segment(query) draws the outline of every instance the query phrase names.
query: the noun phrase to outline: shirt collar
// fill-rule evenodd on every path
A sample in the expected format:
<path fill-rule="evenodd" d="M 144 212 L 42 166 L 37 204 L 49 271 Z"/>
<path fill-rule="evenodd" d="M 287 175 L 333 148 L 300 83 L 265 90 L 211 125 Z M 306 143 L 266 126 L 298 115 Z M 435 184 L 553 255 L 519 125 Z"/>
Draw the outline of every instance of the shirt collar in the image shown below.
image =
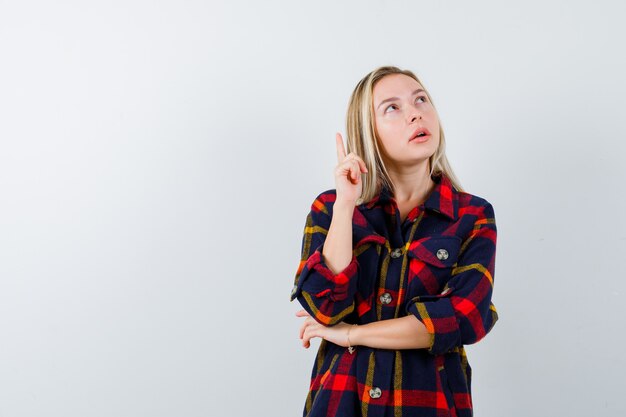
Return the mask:
<path fill-rule="evenodd" d="M 453 220 L 457 220 L 458 208 L 458 192 L 454 187 L 447 175 L 442 172 L 431 177 L 435 183 L 435 187 L 429 195 L 424 203 L 425 208 L 442 214 Z M 370 209 L 377 205 L 384 205 L 390 202 L 393 198 L 389 188 L 384 185 L 379 194 L 367 203 L 362 203 L 361 208 Z"/>

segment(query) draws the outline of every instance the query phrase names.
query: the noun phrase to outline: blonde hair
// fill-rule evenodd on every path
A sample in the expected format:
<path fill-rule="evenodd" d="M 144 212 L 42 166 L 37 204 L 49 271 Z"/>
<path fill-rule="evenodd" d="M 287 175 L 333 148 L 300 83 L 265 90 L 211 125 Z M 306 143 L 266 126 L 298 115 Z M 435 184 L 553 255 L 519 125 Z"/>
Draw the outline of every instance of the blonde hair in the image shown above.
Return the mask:
<path fill-rule="evenodd" d="M 434 103 L 425 86 L 413 72 L 393 66 L 382 66 L 369 73 L 359 81 L 353 92 L 349 101 L 346 120 L 347 145 L 347 152 L 353 152 L 363 159 L 369 171 L 363 177 L 363 187 L 361 197 L 356 201 L 357 205 L 368 202 L 378 194 L 384 183 L 394 194 L 395 189 L 382 158 L 375 126 L 373 103 L 373 90 L 376 83 L 386 76 L 392 74 L 401 74 L 411 77 L 421 85 L 434 109 Z M 440 140 L 438 148 L 429 159 L 430 173 L 431 177 L 444 172 L 458 192 L 463 190 L 450 165 L 445 154 L 445 139 L 443 129 L 440 121 Z"/>

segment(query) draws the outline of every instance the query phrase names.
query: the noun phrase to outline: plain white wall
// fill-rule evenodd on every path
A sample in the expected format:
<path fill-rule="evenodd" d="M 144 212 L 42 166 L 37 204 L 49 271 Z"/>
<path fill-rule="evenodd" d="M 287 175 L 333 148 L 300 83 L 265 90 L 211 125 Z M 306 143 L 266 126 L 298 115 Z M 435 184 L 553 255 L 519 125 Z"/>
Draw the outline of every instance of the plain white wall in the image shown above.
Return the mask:
<path fill-rule="evenodd" d="M 622 263 L 626 254 L 625 132 L 626 60 L 623 50 L 625 6 L 619 1 L 362 1 L 0 1 L 0 416 L 301 416 L 318 339 L 308 351 L 300 346 L 298 304 L 288 301 L 299 256 L 304 220 L 315 195 L 334 186 L 332 172 L 336 162 L 333 133 L 343 130 L 348 96 L 360 78 L 379 65 L 393 64 L 415 71 L 433 95 L 448 141 L 448 156 L 465 189 L 493 202 L 499 231 L 494 297 L 501 319 L 485 340 L 469 348 L 476 416 L 623 416 L 625 284 Z"/>

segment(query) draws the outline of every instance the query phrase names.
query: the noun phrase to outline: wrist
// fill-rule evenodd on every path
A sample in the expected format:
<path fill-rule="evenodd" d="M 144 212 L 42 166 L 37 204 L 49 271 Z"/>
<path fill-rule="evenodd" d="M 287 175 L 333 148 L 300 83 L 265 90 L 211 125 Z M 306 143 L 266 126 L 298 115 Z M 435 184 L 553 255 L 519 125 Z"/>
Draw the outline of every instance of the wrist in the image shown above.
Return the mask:
<path fill-rule="evenodd" d="M 349 215 L 351 216 L 353 214 L 356 203 L 355 201 L 345 200 L 336 200 L 333 205 L 333 213 L 336 213 L 342 215 Z"/>
<path fill-rule="evenodd" d="M 353 341 L 353 333 L 358 327 L 357 323 L 349 326 L 346 334 L 348 351 L 352 354 L 354 351 L 354 347 L 358 345 Z"/>
<path fill-rule="evenodd" d="M 352 343 L 356 345 L 363 345 L 363 328 L 368 325 L 361 325 L 356 327 L 352 330 L 352 331 L 350 335 Z"/>

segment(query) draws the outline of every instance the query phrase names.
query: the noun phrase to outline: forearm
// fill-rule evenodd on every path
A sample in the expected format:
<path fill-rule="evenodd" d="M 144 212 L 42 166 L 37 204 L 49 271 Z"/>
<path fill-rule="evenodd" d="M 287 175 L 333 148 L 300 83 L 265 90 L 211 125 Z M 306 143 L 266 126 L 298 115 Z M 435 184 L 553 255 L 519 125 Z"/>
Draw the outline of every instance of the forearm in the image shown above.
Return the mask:
<path fill-rule="evenodd" d="M 325 262 L 329 269 L 336 274 L 345 269 L 350 263 L 353 257 L 352 238 L 352 219 L 354 208 L 354 204 L 339 202 L 335 202 L 333 209 L 333 215 L 326 239 L 325 240 L 322 254 Z"/>
<path fill-rule="evenodd" d="M 431 337 L 423 323 L 414 316 L 410 315 L 405 317 L 378 321 L 363 325 L 355 326 L 350 330 L 350 340 L 353 346 L 357 346 L 361 345 L 375 348 L 390 349 L 405 349 L 428 348 L 431 342 Z"/>

